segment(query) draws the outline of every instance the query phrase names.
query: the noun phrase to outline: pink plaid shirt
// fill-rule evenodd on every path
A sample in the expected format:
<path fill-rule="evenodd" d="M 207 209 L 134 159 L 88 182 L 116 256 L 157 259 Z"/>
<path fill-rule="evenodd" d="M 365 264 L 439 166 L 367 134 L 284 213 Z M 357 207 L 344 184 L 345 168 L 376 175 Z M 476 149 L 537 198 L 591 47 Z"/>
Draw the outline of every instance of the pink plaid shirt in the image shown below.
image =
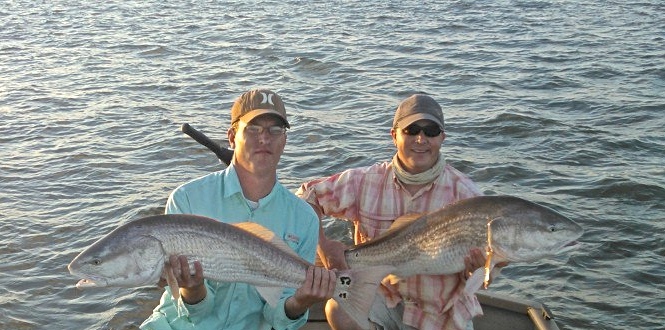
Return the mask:
<path fill-rule="evenodd" d="M 430 212 L 439 209 L 452 202 L 482 194 L 475 184 L 464 174 L 447 164 L 439 177 L 413 195 L 408 192 L 396 178 L 390 161 L 363 168 L 350 169 L 332 176 L 311 181 L 303 184 L 296 194 L 311 204 L 319 206 L 326 215 L 352 221 L 355 227 L 355 242 L 360 243 L 370 240 L 386 231 L 396 218 L 406 214 Z M 452 275 L 419 275 L 396 281 L 388 277 L 383 281 L 387 301 L 391 307 L 403 300 L 404 303 L 403 323 L 420 329 L 465 329 L 467 321 L 479 314 L 480 306 L 477 300 L 466 299 L 462 293 L 464 287 L 457 274 Z"/>

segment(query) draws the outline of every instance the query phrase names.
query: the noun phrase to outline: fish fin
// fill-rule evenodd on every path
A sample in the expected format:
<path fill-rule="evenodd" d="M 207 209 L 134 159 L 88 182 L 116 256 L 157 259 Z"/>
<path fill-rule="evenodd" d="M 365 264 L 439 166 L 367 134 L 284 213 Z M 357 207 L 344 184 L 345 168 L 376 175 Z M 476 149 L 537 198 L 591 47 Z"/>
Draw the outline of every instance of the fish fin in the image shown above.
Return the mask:
<path fill-rule="evenodd" d="M 459 298 L 455 304 L 455 309 L 461 308 L 464 312 L 459 311 L 452 314 L 456 324 L 465 324 L 468 320 L 462 315 L 469 315 L 473 317 L 485 314 L 484 313 L 481 305 L 478 301 L 476 294 L 480 289 L 483 284 L 484 276 L 484 268 L 480 267 L 473 271 L 467 280 Z"/>
<path fill-rule="evenodd" d="M 167 261 L 164 268 L 163 269 L 163 274 L 166 279 L 168 285 L 170 290 L 171 295 L 172 295 L 174 300 L 178 300 L 180 297 L 179 290 L 179 286 L 176 278 L 173 272 L 173 270 L 171 266 L 170 266 Z"/>
<path fill-rule="evenodd" d="M 256 287 L 257 290 L 263 299 L 265 299 L 268 304 L 273 307 L 277 305 L 282 294 L 284 290 L 284 288 L 278 287 Z"/>
<path fill-rule="evenodd" d="M 234 223 L 233 225 L 254 235 L 264 240 L 269 242 L 279 249 L 290 254 L 299 258 L 301 258 L 298 254 L 281 239 L 275 235 L 275 233 L 269 229 L 259 224 L 251 222 Z"/>
<path fill-rule="evenodd" d="M 171 295 L 175 305 L 178 317 L 188 316 L 189 314 L 188 309 L 184 306 L 184 302 L 181 298 L 179 290 L 180 289 L 172 268 L 168 262 L 165 262 L 165 266 L 163 269 L 163 275 L 166 279 Z"/>
<path fill-rule="evenodd" d="M 465 301 L 462 305 L 467 308 L 467 312 L 471 315 L 483 315 L 483 311 L 481 306 L 478 302 L 476 292 L 480 289 L 483 284 L 484 278 L 484 268 L 481 267 L 475 270 L 472 274 L 466 281 L 466 283 L 462 293 L 463 298 L 460 298 Z M 458 313 L 454 313 L 454 317 L 458 317 Z"/>
<path fill-rule="evenodd" d="M 469 298 L 475 294 L 480 288 L 483 284 L 484 280 L 484 275 L 485 269 L 481 267 L 475 270 L 472 274 L 466 281 L 464 292 L 465 296 Z"/>
<path fill-rule="evenodd" d="M 242 222 L 238 223 L 231 224 L 234 226 L 243 230 L 250 232 L 255 235 L 260 237 L 265 240 L 270 241 L 275 237 L 274 232 L 263 226 L 257 223 L 251 222 Z"/>
<path fill-rule="evenodd" d="M 492 280 L 498 276 L 499 274 L 500 276 L 501 270 L 504 268 L 498 267 L 496 267 L 492 266 L 490 273 L 490 279 L 492 279 Z"/>
<path fill-rule="evenodd" d="M 413 214 L 409 214 L 401 216 L 394 220 L 390 227 L 389 226 L 389 230 L 395 230 L 407 225 L 413 222 L 423 216 L 426 213 L 411 213 Z"/>
<path fill-rule="evenodd" d="M 175 302 L 177 314 L 179 318 L 186 317 L 190 316 L 189 315 L 189 312 L 186 307 L 184 301 L 181 299 L 179 299 Z"/>
<path fill-rule="evenodd" d="M 484 289 L 487 289 L 489 285 L 490 277 L 492 271 L 496 262 L 493 261 L 494 253 L 494 248 L 495 244 L 492 235 L 493 229 L 501 223 L 503 219 L 502 217 L 498 217 L 488 222 L 487 227 L 487 239 L 486 258 L 486 262 L 484 268 L 483 267 L 484 273 Z"/>
<path fill-rule="evenodd" d="M 369 329 L 369 314 L 378 286 L 383 278 L 396 269 L 392 266 L 377 266 L 356 270 L 350 269 L 337 272 L 337 284 L 333 298 L 344 311 L 359 325 L 364 329 Z"/>
<path fill-rule="evenodd" d="M 487 289 L 489 285 L 490 278 L 490 274 L 494 264 L 492 263 L 493 251 L 489 248 L 485 255 L 487 256 L 485 265 L 483 269 L 484 269 L 484 289 Z"/>

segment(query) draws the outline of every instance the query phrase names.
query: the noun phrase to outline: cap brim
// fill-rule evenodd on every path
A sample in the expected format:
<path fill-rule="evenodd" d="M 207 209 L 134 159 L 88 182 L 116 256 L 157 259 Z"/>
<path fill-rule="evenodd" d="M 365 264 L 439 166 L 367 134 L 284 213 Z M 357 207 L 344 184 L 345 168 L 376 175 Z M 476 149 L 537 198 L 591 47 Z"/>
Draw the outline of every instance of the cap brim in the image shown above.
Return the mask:
<path fill-rule="evenodd" d="M 247 122 L 247 123 L 259 116 L 266 115 L 273 115 L 277 117 L 282 120 L 287 128 L 290 128 L 290 124 L 282 114 L 274 110 L 270 109 L 256 109 L 250 111 L 246 113 L 241 117 L 238 119 Z"/>
<path fill-rule="evenodd" d="M 401 119 L 397 122 L 398 127 L 405 128 L 417 121 L 420 120 L 429 120 L 435 123 L 443 130 L 444 128 L 443 123 L 442 123 L 435 117 L 429 114 L 425 113 L 417 113 L 405 117 Z"/>

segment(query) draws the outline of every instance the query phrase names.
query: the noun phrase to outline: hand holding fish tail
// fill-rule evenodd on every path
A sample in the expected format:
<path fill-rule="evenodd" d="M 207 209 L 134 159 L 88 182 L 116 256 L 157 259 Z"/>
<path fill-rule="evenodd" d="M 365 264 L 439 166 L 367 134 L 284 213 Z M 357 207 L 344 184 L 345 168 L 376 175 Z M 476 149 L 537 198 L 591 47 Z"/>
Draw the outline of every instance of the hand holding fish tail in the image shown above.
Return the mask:
<path fill-rule="evenodd" d="M 330 270 L 320 267 L 310 266 L 307 270 L 306 278 L 302 285 L 297 289 L 294 295 L 287 299 L 285 303 L 285 311 L 287 316 L 292 319 L 296 319 L 306 312 L 313 304 L 320 302 L 324 302 L 333 297 L 337 278 L 334 270 Z"/>
<path fill-rule="evenodd" d="M 324 266 L 328 269 L 333 269 L 344 270 L 349 268 L 347 264 L 344 252 L 348 247 L 340 241 L 329 239 L 322 235 L 320 235 L 319 242 L 317 249 L 318 254 Z"/>

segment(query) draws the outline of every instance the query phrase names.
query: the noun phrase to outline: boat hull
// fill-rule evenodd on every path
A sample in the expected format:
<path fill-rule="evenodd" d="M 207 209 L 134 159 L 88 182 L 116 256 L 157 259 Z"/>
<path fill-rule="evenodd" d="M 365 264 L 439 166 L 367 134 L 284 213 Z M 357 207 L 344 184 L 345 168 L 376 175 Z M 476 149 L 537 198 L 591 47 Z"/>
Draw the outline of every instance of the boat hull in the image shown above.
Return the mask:
<path fill-rule="evenodd" d="M 550 311 L 543 305 L 534 301 L 518 299 L 509 296 L 486 292 L 480 292 L 476 294 L 482 306 L 484 315 L 473 319 L 474 330 L 559 330 L 559 329 Z M 323 309 L 323 304 L 319 304 L 311 308 L 308 323 L 300 329 L 307 330 L 329 330 L 331 329 L 327 323 Z"/>

